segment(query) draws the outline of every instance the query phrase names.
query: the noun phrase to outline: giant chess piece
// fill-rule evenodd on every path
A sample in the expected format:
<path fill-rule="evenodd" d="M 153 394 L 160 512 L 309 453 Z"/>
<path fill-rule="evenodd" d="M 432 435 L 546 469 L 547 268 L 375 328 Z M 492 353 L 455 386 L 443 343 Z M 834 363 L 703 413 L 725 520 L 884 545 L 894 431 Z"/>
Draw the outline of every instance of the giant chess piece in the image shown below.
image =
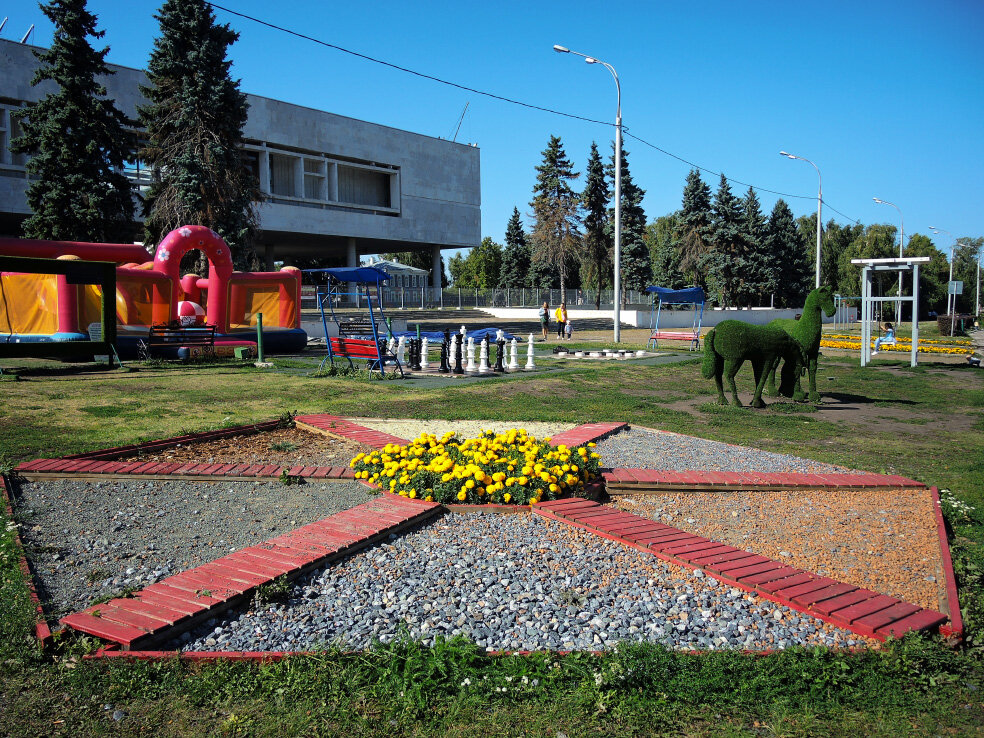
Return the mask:
<path fill-rule="evenodd" d="M 511 372 L 520 369 L 518 358 L 518 340 L 514 337 L 510 344 L 510 358 L 508 368 Z"/>
<path fill-rule="evenodd" d="M 527 360 L 524 369 L 527 371 L 536 371 L 536 366 L 534 360 L 534 338 L 532 332 L 529 335 L 527 346 Z"/>
<path fill-rule="evenodd" d="M 429 369 L 428 348 L 428 339 L 425 335 L 421 340 L 419 358 L 419 365 L 418 369 L 425 371 Z"/>
<path fill-rule="evenodd" d="M 460 375 L 465 373 L 462 364 L 463 355 L 462 357 L 463 352 L 462 335 L 454 335 L 454 366 L 453 373 Z"/>
<path fill-rule="evenodd" d="M 469 336 L 467 343 L 467 362 L 465 368 L 465 372 L 476 372 L 475 355 L 475 348 L 474 337 Z"/>
<path fill-rule="evenodd" d="M 388 342 L 387 347 L 387 353 L 391 355 L 395 355 L 397 346 L 396 338 L 391 337 Z"/>
<path fill-rule="evenodd" d="M 421 370 L 420 354 L 421 343 L 420 339 L 411 339 L 410 344 L 410 370 L 419 371 Z"/>
<path fill-rule="evenodd" d="M 501 373 L 505 372 L 504 361 L 505 347 L 506 343 L 504 338 L 498 338 L 496 341 L 497 352 L 496 350 L 496 360 L 494 368 L 495 372 Z"/>
<path fill-rule="evenodd" d="M 450 338 L 449 331 L 446 330 L 441 345 L 440 365 L 438 371 L 441 373 L 450 373 L 451 369 L 450 364 Z"/>
<path fill-rule="evenodd" d="M 479 368 L 478 366 L 478 374 L 489 373 L 489 349 L 488 336 L 486 335 L 481 342 Z"/>
<path fill-rule="evenodd" d="M 402 365 L 406 364 L 405 354 L 406 352 L 406 339 L 404 336 L 400 336 L 397 343 L 396 356 L 397 361 Z"/>

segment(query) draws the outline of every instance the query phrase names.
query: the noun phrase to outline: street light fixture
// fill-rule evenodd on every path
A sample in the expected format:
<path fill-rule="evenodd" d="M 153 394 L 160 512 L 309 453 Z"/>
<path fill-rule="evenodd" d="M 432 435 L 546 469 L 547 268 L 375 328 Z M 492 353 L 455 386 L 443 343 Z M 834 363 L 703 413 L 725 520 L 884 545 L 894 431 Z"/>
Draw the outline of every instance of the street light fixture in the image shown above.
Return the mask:
<path fill-rule="evenodd" d="M 819 289 L 821 282 L 821 265 L 820 261 L 821 253 L 821 218 L 822 196 L 822 178 L 819 169 L 815 163 L 808 159 L 790 154 L 784 151 L 779 151 L 780 155 L 792 159 L 796 159 L 805 161 L 812 165 L 816 170 L 818 175 L 818 198 L 817 225 L 816 248 L 816 270 L 815 287 Z"/>
<path fill-rule="evenodd" d="M 612 65 L 598 59 L 560 45 L 554 45 L 553 49 L 559 53 L 569 53 L 584 58 L 586 63 L 603 65 L 612 75 L 616 84 L 617 98 L 615 152 L 615 197 L 614 254 L 614 342 L 618 343 L 620 339 L 620 308 L 621 286 L 620 263 L 621 229 L 621 174 L 622 140 L 621 97 L 620 83 L 617 73 Z"/>
<path fill-rule="evenodd" d="M 952 316 L 954 311 L 955 305 L 955 295 L 951 295 L 948 284 L 947 307 L 947 312 L 951 317 L 951 325 L 953 320 Z M 951 247 L 951 254 L 949 268 L 949 273 L 948 282 L 953 282 L 953 271 L 954 251 L 956 242 L 952 240 Z M 929 226 L 934 234 L 945 233 L 953 239 L 952 234 L 945 229 Z M 954 303 L 952 307 L 950 302 Z"/>
<path fill-rule="evenodd" d="M 880 204 L 886 204 L 892 206 L 899 212 L 900 223 L 899 258 L 903 258 L 904 228 L 904 221 L 901 210 L 894 203 L 873 197 L 873 201 Z M 902 319 L 901 313 L 902 307 L 901 299 L 902 293 L 902 273 L 900 270 L 899 277 L 898 294 L 900 299 L 897 303 L 896 320 L 897 325 L 901 323 Z M 913 321 L 917 321 L 918 317 L 914 311 Z"/>

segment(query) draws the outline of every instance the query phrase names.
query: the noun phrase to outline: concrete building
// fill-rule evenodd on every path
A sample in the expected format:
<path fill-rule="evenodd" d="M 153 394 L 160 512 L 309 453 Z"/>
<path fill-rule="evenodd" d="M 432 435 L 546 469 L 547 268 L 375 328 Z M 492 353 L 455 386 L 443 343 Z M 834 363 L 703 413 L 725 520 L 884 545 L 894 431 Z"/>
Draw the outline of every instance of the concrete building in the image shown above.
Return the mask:
<path fill-rule="evenodd" d="M 456 143 L 248 94 L 250 109 L 244 132 L 246 157 L 259 179 L 262 200 L 257 204 L 260 224 L 257 252 L 271 269 L 275 260 L 291 263 L 292 257 L 332 259 L 336 264 L 357 266 L 362 255 L 401 251 L 424 251 L 432 255 L 431 285 L 440 287 L 440 250 L 475 247 L 481 241 L 480 198 L 480 152 L 476 146 Z M 20 235 L 20 224 L 27 216 L 25 157 L 10 153 L 9 142 L 20 133 L 11 113 L 27 102 L 35 101 L 54 88 L 48 82 L 33 88 L 30 82 L 39 63 L 32 53 L 35 47 L 0 39 L 0 234 Z M 148 82 L 142 70 L 110 65 L 116 73 L 103 80 L 110 96 L 128 116 L 135 119 L 137 106 L 144 103 L 138 87 Z M 149 176 L 138 160 L 128 163 L 128 174 L 137 186 L 146 186 Z"/>

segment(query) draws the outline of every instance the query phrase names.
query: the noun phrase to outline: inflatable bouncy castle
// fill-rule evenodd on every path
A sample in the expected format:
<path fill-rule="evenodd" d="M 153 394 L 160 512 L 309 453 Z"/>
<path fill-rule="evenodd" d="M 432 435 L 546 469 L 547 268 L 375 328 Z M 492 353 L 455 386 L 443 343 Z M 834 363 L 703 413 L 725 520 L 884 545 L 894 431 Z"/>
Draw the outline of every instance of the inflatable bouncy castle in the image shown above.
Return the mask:
<path fill-rule="evenodd" d="M 147 260 L 148 252 L 140 245 L 82 243 L 0 238 L 0 256 L 116 262 L 117 350 L 121 356 L 136 356 L 140 340 L 146 339 L 150 326 L 180 321 L 215 326 L 217 348 L 256 342 L 257 315 L 262 313 L 263 341 L 268 351 L 289 352 L 303 350 L 308 337 L 300 327 L 301 271 L 288 266 L 277 272 L 235 272 L 227 243 L 206 226 L 184 226 L 171 232 L 158 246 L 152 261 Z M 75 284 L 63 275 L 0 272 L 0 343 L 90 340 L 90 333 L 100 325 L 101 288 L 97 285 Z M 188 251 L 200 249 L 208 259 L 209 273 L 207 278 L 179 274 L 181 258 Z"/>

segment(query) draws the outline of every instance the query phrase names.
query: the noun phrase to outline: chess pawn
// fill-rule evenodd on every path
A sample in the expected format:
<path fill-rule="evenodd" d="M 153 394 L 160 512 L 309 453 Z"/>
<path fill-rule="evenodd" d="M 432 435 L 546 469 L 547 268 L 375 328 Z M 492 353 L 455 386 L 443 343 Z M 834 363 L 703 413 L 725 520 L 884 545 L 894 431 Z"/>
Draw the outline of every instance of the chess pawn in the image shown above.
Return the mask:
<path fill-rule="evenodd" d="M 508 368 L 511 371 L 519 369 L 518 352 L 518 340 L 514 337 L 510 344 L 510 358 Z"/>
<path fill-rule="evenodd" d="M 419 368 L 419 370 L 429 370 L 428 349 L 428 338 L 424 336 L 421 340 Z"/>
<path fill-rule="evenodd" d="M 494 367 L 494 371 L 500 373 L 505 372 L 504 361 L 505 347 L 505 343 L 504 339 L 498 339 L 496 342 L 496 358 Z"/>
<path fill-rule="evenodd" d="M 453 374 L 464 374 L 464 370 L 462 364 L 462 353 L 463 351 L 462 336 L 457 334 L 454 337 L 454 365 Z"/>
<path fill-rule="evenodd" d="M 465 369 L 466 372 L 475 372 L 476 368 L 475 359 L 475 345 L 473 337 L 468 337 L 467 346 L 467 361 Z"/>
<path fill-rule="evenodd" d="M 388 342 L 387 349 L 389 354 L 394 355 L 396 351 L 397 344 L 396 339 L 391 337 Z"/>
<path fill-rule="evenodd" d="M 397 343 L 396 354 L 397 361 L 401 364 L 405 364 L 406 340 L 404 336 L 400 336 Z"/>
<path fill-rule="evenodd" d="M 524 369 L 527 371 L 534 371 L 536 367 L 534 360 L 534 338 L 532 332 L 529 335 L 527 346 L 527 360 Z"/>
<path fill-rule="evenodd" d="M 480 360 L 478 370 L 479 374 L 489 373 L 489 365 L 488 363 L 489 355 L 488 351 L 489 347 L 487 336 L 481 341 L 480 356 Z"/>

